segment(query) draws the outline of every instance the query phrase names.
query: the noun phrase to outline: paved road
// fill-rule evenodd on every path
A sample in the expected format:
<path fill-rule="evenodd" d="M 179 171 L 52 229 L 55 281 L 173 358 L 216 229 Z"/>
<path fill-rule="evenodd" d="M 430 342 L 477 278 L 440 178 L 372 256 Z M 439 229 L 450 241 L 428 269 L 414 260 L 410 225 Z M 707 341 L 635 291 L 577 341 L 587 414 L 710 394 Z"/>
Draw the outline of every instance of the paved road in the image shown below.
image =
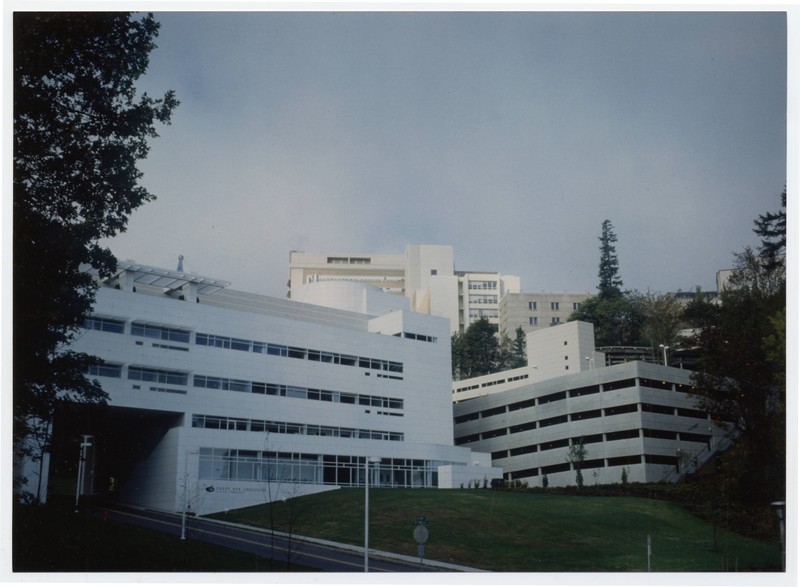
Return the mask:
<path fill-rule="evenodd" d="M 188 516 L 186 520 L 186 539 L 199 540 L 225 547 L 263 556 L 268 559 L 285 562 L 287 558 L 293 563 L 324 571 L 343 572 L 364 572 L 364 556 L 361 548 L 297 536 L 289 537 L 277 533 L 272 537 L 269 531 L 203 518 Z M 145 510 L 130 509 L 118 506 L 90 508 L 90 514 L 180 536 L 182 528 L 181 515 Z M 423 566 L 417 558 L 370 551 L 369 572 L 448 572 L 479 571 L 474 569 L 427 560 Z"/>

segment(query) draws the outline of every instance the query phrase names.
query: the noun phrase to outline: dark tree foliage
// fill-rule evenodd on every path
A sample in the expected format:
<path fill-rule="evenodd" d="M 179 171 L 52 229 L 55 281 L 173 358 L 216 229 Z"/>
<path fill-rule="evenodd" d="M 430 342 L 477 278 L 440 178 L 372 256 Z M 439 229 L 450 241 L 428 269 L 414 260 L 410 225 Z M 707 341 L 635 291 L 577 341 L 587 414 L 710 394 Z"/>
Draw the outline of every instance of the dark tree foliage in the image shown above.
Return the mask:
<path fill-rule="evenodd" d="M 598 290 L 601 298 L 614 298 L 620 296 L 623 283 L 619 274 L 619 263 L 614 244 L 618 241 L 610 220 L 607 219 L 602 222 L 600 241 L 600 253 L 601 253 L 598 276 L 599 276 Z"/>
<path fill-rule="evenodd" d="M 610 298 L 600 295 L 594 296 L 586 300 L 570 317 L 569 321 L 578 320 L 594 324 L 595 342 L 596 347 L 619 346 L 640 346 L 646 343 L 643 332 L 646 320 L 646 316 L 641 297 L 637 292 L 626 292 Z"/>
<path fill-rule="evenodd" d="M 488 319 L 484 317 L 472 322 L 464 332 L 453 335 L 452 340 L 452 362 L 453 378 L 459 380 L 484 375 L 498 371 L 500 367 L 500 350 L 497 335 L 497 327 L 490 323 Z"/>
<path fill-rule="evenodd" d="M 519 368 L 527 365 L 526 340 L 526 336 L 522 327 L 518 327 L 515 332 L 513 339 L 505 335 L 501 338 L 499 350 L 499 354 L 500 370 L 506 370 Z"/>
<path fill-rule="evenodd" d="M 737 436 L 742 458 L 736 475 L 738 495 L 743 499 L 764 501 L 781 498 L 785 490 L 785 292 L 785 271 L 783 263 L 771 264 L 768 259 L 747 247 L 736 259 L 736 269 L 720 295 L 720 304 L 713 304 L 698 296 L 686 309 L 685 316 L 697 332 L 694 342 L 702 354 L 700 368 L 692 377 L 700 406 L 709 411 Z M 773 234 L 770 238 L 774 242 L 785 241 L 785 235 Z"/>
<path fill-rule="evenodd" d="M 682 321 L 682 317 L 684 308 L 674 295 L 666 294 L 648 294 L 641 299 L 645 318 L 642 334 L 652 347 L 656 348 L 660 345 L 671 345 L 677 340 Z"/>
<path fill-rule="evenodd" d="M 496 325 L 491 324 L 487 318 L 481 318 L 469 325 L 464 333 L 454 334 L 451 339 L 451 352 L 452 374 L 455 381 L 521 367 L 527 365 L 526 344 L 526 337 L 523 329 L 518 326 L 513 339 L 505 335 L 498 338 L 498 330 Z"/>
<path fill-rule="evenodd" d="M 138 183 L 142 175 L 135 165 L 148 154 L 148 139 L 156 137 L 155 123 L 167 123 L 178 103 L 171 91 L 158 100 L 137 93 L 134 82 L 145 72 L 159 26 L 151 15 L 134 19 L 129 13 L 51 13 L 14 12 L 14 129 L 13 226 L 14 362 L 14 434 L 16 455 L 37 458 L 37 453 L 47 449 L 49 426 L 57 399 L 101 404 L 107 397 L 97 382 L 86 379 L 85 372 L 97 359 L 70 351 L 66 348 L 93 302 L 96 286 L 87 267 L 104 276 L 116 267 L 116 258 L 97 241 L 124 231 L 130 213 L 154 197 Z"/>

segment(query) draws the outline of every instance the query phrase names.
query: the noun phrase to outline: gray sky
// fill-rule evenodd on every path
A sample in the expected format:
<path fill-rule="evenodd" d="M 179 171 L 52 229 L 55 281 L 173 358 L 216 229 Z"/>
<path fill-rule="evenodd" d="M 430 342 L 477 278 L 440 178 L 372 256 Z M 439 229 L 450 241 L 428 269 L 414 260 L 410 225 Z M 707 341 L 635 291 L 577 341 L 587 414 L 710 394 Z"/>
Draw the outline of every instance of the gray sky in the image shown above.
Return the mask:
<path fill-rule="evenodd" d="M 786 177 L 786 20 L 782 13 L 464 13 L 156 13 L 162 27 L 149 72 L 139 85 L 155 96 L 173 88 L 182 103 L 141 166 L 144 185 L 159 197 L 133 214 L 127 232 L 109 242 L 117 257 L 174 269 L 182 253 L 188 270 L 231 281 L 236 289 L 285 296 L 289 252 L 402 253 L 407 243 L 452 244 L 458 270 L 488 270 L 521 276 L 523 291 L 596 291 L 601 221 L 611 219 L 618 237 L 617 249 L 624 288 L 659 291 L 714 289 L 715 271 L 732 266 L 733 253 L 758 242 L 752 231 L 755 216 L 778 209 Z"/>

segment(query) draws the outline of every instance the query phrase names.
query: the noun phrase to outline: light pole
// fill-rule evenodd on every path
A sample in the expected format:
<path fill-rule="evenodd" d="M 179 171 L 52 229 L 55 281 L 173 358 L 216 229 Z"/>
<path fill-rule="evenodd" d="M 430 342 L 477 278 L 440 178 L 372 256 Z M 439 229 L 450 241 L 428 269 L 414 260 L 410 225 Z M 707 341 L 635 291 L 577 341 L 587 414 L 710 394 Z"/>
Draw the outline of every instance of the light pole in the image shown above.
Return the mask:
<path fill-rule="evenodd" d="M 594 358 L 586 356 L 585 359 L 588 362 L 590 371 L 594 369 Z"/>
<path fill-rule="evenodd" d="M 667 351 L 670 347 L 663 344 L 659 344 L 660 348 L 662 348 L 663 352 L 663 362 L 666 367 L 668 365 L 667 356 Z"/>
<path fill-rule="evenodd" d="M 365 505 L 364 538 L 364 572 L 368 572 L 369 568 L 368 548 L 369 540 L 369 477 L 370 469 L 369 464 L 380 462 L 380 457 L 367 457 L 365 460 Z"/>
<path fill-rule="evenodd" d="M 85 471 L 86 449 L 92 446 L 90 440 L 94 437 L 90 435 L 82 435 L 82 441 L 80 445 L 79 465 L 78 466 L 77 482 L 75 504 L 75 512 L 79 512 L 79 501 L 82 490 Z"/>
<path fill-rule="evenodd" d="M 181 536 L 180 535 L 181 540 L 186 540 L 186 519 L 188 504 L 188 483 L 189 479 L 188 464 L 188 460 L 189 454 L 197 454 L 196 450 L 191 452 L 187 450 L 185 454 L 184 475 L 184 486 L 183 491 L 182 506 Z"/>
<path fill-rule="evenodd" d="M 780 529 L 781 552 L 782 572 L 786 570 L 785 534 L 785 507 L 786 505 L 784 501 L 778 501 L 770 503 L 776 514 L 779 519 Z"/>

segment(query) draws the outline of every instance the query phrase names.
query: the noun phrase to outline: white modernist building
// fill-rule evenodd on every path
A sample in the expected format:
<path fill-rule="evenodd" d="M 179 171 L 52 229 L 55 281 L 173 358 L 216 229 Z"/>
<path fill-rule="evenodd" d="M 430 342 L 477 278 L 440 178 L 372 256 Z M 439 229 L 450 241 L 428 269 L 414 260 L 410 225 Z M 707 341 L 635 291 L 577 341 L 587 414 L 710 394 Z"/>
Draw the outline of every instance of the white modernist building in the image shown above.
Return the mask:
<path fill-rule="evenodd" d="M 379 288 L 386 292 L 407 297 L 412 311 L 448 318 L 452 333 L 462 331 L 471 323 L 485 316 L 492 324 L 499 324 L 500 301 L 506 293 L 518 293 L 520 289 L 520 277 L 490 272 L 455 271 L 452 245 L 439 245 L 412 244 L 407 246 L 404 254 L 325 254 L 294 251 L 290 253 L 289 270 L 289 298 L 298 299 L 298 291 L 311 283 L 350 282 L 368 284 Z M 329 305 L 323 296 L 316 295 L 316 304 Z"/>
<path fill-rule="evenodd" d="M 408 311 L 398 300 L 361 283 L 330 284 L 345 310 L 228 290 L 228 282 L 129 262 L 121 262 L 116 273 L 101 283 L 93 311 L 72 348 L 102 357 L 104 363 L 91 373 L 109 394 L 109 417 L 120 423 L 112 427 L 86 419 L 80 434 L 92 435 L 97 452 L 91 459 L 100 485 L 113 476 L 123 501 L 157 509 L 206 513 L 341 487 L 364 485 L 366 460 L 377 456 L 381 462 L 370 466 L 370 485 L 384 487 L 457 487 L 472 480 L 501 477 L 502 471 L 491 466 L 489 455 L 454 446 L 450 370 L 450 327 L 445 319 Z"/>
<path fill-rule="evenodd" d="M 455 444 L 491 453 L 493 465 L 503 468 L 507 480 L 525 482 L 533 486 L 542 486 L 545 475 L 550 486 L 575 485 L 577 467 L 581 467 L 585 484 L 620 483 L 624 472 L 630 482 L 675 481 L 700 466 L 727 442 L 725 432 L 714 424 L 709 414 L 699 409 L 692 394 L 689 371 L 640 361 L 634 361 L 606 367 L 601 354 L 594 352 L 593 326 L 587 323 L 572 322 L 528 334 L 528 367 L 453 383 Z M 569 461 L 570 447 L 581 442 L 586 450 L 585 460 L 578 464 Z"/>

